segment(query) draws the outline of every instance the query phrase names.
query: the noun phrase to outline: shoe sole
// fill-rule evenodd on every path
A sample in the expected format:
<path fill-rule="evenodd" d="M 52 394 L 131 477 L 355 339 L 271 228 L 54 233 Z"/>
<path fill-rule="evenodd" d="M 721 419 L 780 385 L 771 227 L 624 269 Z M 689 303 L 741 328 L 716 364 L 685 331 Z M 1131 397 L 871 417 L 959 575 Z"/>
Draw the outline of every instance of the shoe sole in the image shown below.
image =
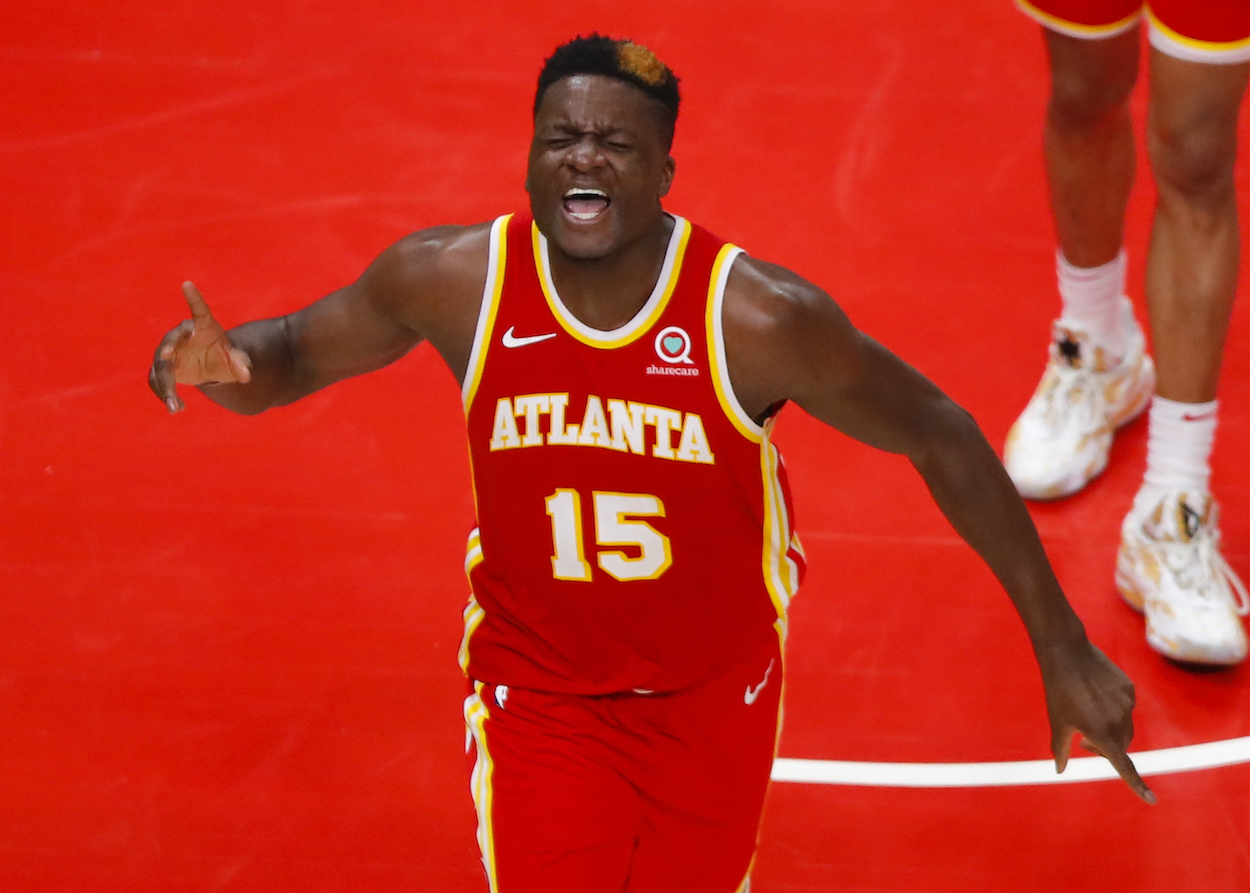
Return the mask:
<path fill-rule="evenodd" d="M 1115 576 L 1116 587 L 1121 598 L 1127 605 L 1140 614 L 1145 615 L 1145 594 L 1136 580 L 1122 566 L 1123 559 L 1122 554 L 1117 556 L 1117 564 Z"/>
<path fill-rule="evenodd" d="M 1080 491 L 1104 471 L 1108 463 L 1108 454 L 1100 454 L 1088 465 L 1075 485 L 1054 484 L 1048 487 L 1035 489 L 1017 484 L 1017 490 L 1023 498 L 1039 501 L 1053 501 L 1068 497 Z"/>

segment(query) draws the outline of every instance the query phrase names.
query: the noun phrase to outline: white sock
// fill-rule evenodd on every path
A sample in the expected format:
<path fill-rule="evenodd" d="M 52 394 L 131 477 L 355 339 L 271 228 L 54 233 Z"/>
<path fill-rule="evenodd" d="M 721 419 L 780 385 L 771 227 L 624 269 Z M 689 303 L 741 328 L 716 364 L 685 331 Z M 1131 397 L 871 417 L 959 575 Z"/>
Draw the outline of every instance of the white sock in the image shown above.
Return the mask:
<path fill-rule="evenodd" d="M 1125 354 L 1129 334 L 1125 326 L 1125 315 L 1123 298 L 1126 272 L 1126 252 L 1122 249 L 1114 260 L 1101 266 L 1089 268 L 1076 267 L 1069 263 L 1060 249 L 1056 256 L 1058 286 L 1062 303 L 1062 320 L 1083 331 L 1108 354 L 1108 365 L 1115 365 Z"/>
<path fill-rule="evenodd" d="M 1181 403 L 1156 396 L 1152 400 L 1149 415 L 1149 429 L 1146 470 L 1142 486 L 1134 500 L 1134 511 L 1148 511 L 1168 492 L 1206 493 L 1209 489 L 1210 473 L 1209 460 L 1213 447 L 1217 418 L 1218 400 L 1202 403 Z"/>

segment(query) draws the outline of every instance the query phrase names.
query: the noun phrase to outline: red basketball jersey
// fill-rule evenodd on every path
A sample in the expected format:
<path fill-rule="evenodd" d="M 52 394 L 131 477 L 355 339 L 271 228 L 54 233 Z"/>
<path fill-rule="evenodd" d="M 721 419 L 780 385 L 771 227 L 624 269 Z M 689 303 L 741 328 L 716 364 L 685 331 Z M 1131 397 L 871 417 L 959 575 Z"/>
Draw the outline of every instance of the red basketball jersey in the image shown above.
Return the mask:
<path fill-rule="evenodd" d="M 678 690 L 708 677 L 769 636 L 784 635 L 786 611 L 805 567 L 792 527 L 791 502 L 779 454 L 770 442 L 771 421 L 761 427 L 744 413 L 729 385 L 719 316 L 725 283 L 738 249 L 677 217 L 657 286 L 633 320 L 610 332 L 585 326 L 563 305 L 550 276 L 546 241 L 528 216 L 509 215 L 494 222 L 486 288 L 463 390 L 478 522 L 470 537 L 466 565 L 472 589 L 460 662 L 470 678 L 529 689 L 574 694 Z"/>

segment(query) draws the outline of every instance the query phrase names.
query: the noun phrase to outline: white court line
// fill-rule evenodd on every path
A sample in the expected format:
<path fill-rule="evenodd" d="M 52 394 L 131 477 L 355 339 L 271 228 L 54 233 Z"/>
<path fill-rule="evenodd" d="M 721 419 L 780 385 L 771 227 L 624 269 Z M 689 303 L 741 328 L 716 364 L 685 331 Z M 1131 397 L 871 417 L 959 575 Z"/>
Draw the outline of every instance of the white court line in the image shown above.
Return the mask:
<path fill-rule="evenodd" d="M 1056 773 L 1053 760 L 970 763 L 907 763 L 832 761 L 785 758 L 775 758 L 771 778 L 777 782 L 861 786 L 939 788 L 1060 784 L 1106 780 L 1119 777 L 1109 762 L 1099 757 L 1071 758 L 1062 776 Z M 1201 770 L 1250 762 L 1250 736 L 1130 754 L 1139 774 L 1146 776 Z"/>

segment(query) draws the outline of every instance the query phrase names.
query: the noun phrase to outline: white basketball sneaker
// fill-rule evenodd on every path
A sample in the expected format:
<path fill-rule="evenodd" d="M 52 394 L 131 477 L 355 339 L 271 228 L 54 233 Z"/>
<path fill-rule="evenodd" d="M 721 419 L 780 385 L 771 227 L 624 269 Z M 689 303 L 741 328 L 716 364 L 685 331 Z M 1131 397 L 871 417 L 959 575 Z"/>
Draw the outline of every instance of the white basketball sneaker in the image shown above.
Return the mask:
<path fill-rule="evenodd" d="M 1218 507 L 1209 494 L 1174 492 L 1168 494 L 1145 513 L 1130 512 L 1124 520 L 1116 570 L 1117 589 L 1128 604 L 1146 615 L 1146 640 L 1155 651 L 1180 662 L 1229 666 L 1240 662 L 1247 656 L 1247 637 L 1241 618 L 1250 611 L 1247 589 L 1219 552 Z"/>
<path fill-rule="evenodd" d="M 1062 319 L 1055 321 L 1048 365 L 1032 398 L 1009 432 L 1004 451 L 1004 465 L 1021 495 L 1033 499 L 1055 499 L 1075 493 L 1105 469 L 1115 429 L 1139 415 L 1149 404 L 1155 381 L 1153 361 L 1145 352 L 1144 336 L 1133 315 L 1131 304 L 1127 298 L 1123 299 L 1128 336 L 1124 359 L 1114 366 L 1103 347 L 1093 342 L 1085 333 Z"/>

